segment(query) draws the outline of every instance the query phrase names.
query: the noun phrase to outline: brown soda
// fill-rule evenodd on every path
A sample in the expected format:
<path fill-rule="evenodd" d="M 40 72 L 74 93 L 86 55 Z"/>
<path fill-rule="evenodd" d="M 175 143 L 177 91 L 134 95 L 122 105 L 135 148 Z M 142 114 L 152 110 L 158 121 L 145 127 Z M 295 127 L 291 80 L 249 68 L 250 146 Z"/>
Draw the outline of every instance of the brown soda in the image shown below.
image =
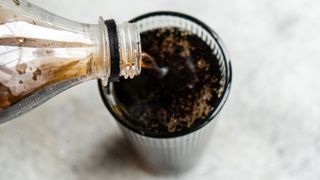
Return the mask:
<path fill-rule="evenodd" d="M 89 53 L 81 53 L 85 55 L 79 58 L 71 58 L 61 57 L 61 55 L 57 55 L 62 48 L 67 52 L 73 48 L 78 48 L 79 51 L 89 51 L 90 45 L 82 43 L 74 43 L 59 41 L 49 41 L 40 39 L 19 37 L 13 37 L 11 38 L 0 38 L 0 44 L 1 48 L 7 48 L 11 49 L 13 47 L 17 49 L 3 51 L 0 55 L 0 101 L 0 110 L 6 109 L 22 100 L 37 91 L 57 82 L 81 77 L 87 75 L 90 67 L 90 63 L 93 63 L 93 55 Z M 24 54 L 32 53 L 32 57 L 28 57 Z M 11 56 L 12 60 L 7 57 Z M 20 59 L 24 59 L 23 63 Z"/>
<path fill-rule="evenodd" d="M 221 72 L 217 57 L 214 54 L 212 49 L 201 39 L 190 32 L 176 28 L 163 28 L 145 32 L 141 34 L 142 49 L 144 53 L 142 69 L 140 76 L 130 80 L 121 79 L 119 83 L 113 83 L 114 97 L 118 105 L 118 108 L 124 116 L 127 123 L 139 130 L 146 133 L 172 133 L 187 130 L 208 117 L 208 116 L 216 107 L 221 96 L 222 89 L 221 80 L 222 79 Z"/>

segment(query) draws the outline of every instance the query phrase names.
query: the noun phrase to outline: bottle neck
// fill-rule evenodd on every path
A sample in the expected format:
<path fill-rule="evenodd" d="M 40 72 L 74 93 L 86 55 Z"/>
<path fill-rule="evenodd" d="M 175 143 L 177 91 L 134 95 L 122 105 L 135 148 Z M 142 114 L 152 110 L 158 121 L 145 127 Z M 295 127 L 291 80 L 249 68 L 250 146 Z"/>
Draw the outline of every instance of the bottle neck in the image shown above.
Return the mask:
<path fill-rule="evenodd" d="M 100 25 L 101 39 L 100 43 L 101 55 L 100 61 L 101 67 L 101 72 L 98 78 L 101 78 L 103 82 L 103 85 L 107 85 L 108 81 L 117 81 L 121 77 L 128 78 L 132 78 L 140 74 L 141 70 L 141 65 L 140 63 L 142 54 L 141 51 L 140 34 L 136 24 L 129 23 L 125 23 L 116 25 L 115 20 L 108 20 L 104 21 L 100 17 Z"/>

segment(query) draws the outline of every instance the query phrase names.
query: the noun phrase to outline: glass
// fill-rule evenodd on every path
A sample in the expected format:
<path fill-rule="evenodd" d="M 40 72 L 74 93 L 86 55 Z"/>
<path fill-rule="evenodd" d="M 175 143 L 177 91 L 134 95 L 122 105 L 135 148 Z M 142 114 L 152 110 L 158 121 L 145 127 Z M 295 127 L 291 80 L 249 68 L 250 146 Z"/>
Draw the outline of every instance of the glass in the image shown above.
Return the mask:
<path fill-rule="evenodd" d="M 102 79 L 105 86 L 109 80 L 117 80 L 120 76 L 132 78 L 140 73 L 140 62 L 141 58 L 140 37 L 136 26 L 131 23 L 115 24 L 114 20 L 103 20 L 100 16 L 99 23 L 95 24 L 86 24 L 75 22 L 53 14 L 41 8 L 22 0 L 2 0 L 0 3 L 0 124 L 22 114 L 27 111 L 36 107 L 57 94 L 73 86 L 85 81 L 93 79 Z"/>
<path fill-rule="evenodd" d="M 123 132 L 139 155 L 156 171 L 173 173 L 184 171 L 196 165 L 196 162 L 200 159 L 201 155 L 207 144 L 218 115 L 226 101 L 230 90 L 231 82 L 231 65 L 230 60 L 222 42 L 218 35 L 204 23 L 193 17 L 183 14 L 172 12 L 154 12 L 137 17 L 131 21 L 138 25 L 140 33 L 143 32 L 159 28 L 168 27 L 175 27 L 189 31 L 198 36 L 211 47 L 213 54 L 218 58 L 222 77 L 221 84 L 223 87 L 223 92 L 218 105 L 208 116 L 207 118 L 200 123 L 186 130 L 174 133 L 166 134 L 160 134 L 142 133 L 131 124 L 126 121 L 120 111 L 116 110 L 118 106 L 113 96 L 113 83 L 110 83 L 109 86 L 105 87 L 99 81 L 99 87 L 102 98 L 106 106 L 118 123 Z"/>

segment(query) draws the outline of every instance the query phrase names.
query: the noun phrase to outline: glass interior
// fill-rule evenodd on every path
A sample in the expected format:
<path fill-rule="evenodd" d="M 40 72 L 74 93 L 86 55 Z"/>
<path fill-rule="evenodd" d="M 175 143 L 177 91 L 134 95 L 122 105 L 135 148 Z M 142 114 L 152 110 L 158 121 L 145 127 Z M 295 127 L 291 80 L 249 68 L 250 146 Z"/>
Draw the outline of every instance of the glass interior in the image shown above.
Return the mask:
<path fill-rule="evenodd" d="M 220 110 L 224 103 L 228 94 L 230 85 L 231 77 L 231 72 L 229 60 L 218 36 L 208 27 L 206 25 L 195 19 L 186 15 L 176 14 L 158 13 L 160 14 L 149 15 L 151 16 L 146 15 L 141 18 L 134 19 L 135 23 L 137 23 L 140 33 L 151 30 L 166 27 L 174 27 L 185 30 L 189 31 L 201 38 L 212 49 L 212 53 L 216 56 L 219 61 L 220 69 L 222 77 L 221 81 L 222 93 L 218 107 L 215 108 L 213 112 L 211 112 L 206 120 L 202 121 L 198 124 L 190 128 L 188 132 L 179 132 L 171 134 L 170 136 L 174 136 L 179 135 L 193 131 L 201 127 L 214 117 Z M 107 88 L 108 89 L 100 89 L 102 94 L 105 98 L 105 103 L 111 112 L 118 121 L 130 129 L 139 133 L 139 131 L 128 121 L 124 121 L 125 117 L 121 110 L 117 105 L 117 101 L 114 97 L 113 90 L 113 85 L 111 82 Z M 153 136 L 157 137 L 166 135 L 151 135 L 149 136 Z M 148 136 L 150 134 L 143 134 Z"/>

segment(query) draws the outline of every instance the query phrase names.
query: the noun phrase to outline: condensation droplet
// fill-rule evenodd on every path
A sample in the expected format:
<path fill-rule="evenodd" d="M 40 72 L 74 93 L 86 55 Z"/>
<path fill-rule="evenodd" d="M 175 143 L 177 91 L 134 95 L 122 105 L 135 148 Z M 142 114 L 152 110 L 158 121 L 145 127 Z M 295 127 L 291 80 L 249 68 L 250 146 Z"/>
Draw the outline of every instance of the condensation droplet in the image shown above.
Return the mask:
<path fill-rule="evenodd" d="M 24 43 L 25 42 L 25 38 L 20 37 L 16 39 L 18 40 L 17 41 L 20 43 Z"/>

